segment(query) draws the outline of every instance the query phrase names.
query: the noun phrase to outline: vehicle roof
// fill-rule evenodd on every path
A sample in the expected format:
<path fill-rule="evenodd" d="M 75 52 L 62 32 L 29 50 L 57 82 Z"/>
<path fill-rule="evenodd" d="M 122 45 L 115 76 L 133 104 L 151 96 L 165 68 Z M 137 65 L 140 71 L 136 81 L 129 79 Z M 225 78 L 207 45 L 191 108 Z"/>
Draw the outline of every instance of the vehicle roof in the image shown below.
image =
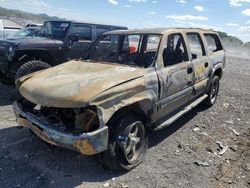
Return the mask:
<path fill-rule="evenodd" d="M 169 32 L 200 32 L 204 33 L 204 32 L 217 34 L 217 32 L 211 29 L 193 28 L 151 28 L 149 29 L 143 29 L 125 30 L 118 30 L 105 32 L 105 34 L 163 34 Z"/>
<path fill-rule="evenodd" d="M 58 22 L 59 21 L 64 22 L 68 22 L 78 24 L 88 24 L 93 25 L 108 26 L 114 27 L 125 28 L 123 29 L 127 28 L 126 29 L 128 28 L 124 26 L 113 25 L 109 24 L 104 24 L 92 22 L 85 21 L 87 22 L 80 21 L 76 21 L 62 20 L 51 20 L 54 22 Z M 48 22 L 50 21 L 45 21 Z"/>

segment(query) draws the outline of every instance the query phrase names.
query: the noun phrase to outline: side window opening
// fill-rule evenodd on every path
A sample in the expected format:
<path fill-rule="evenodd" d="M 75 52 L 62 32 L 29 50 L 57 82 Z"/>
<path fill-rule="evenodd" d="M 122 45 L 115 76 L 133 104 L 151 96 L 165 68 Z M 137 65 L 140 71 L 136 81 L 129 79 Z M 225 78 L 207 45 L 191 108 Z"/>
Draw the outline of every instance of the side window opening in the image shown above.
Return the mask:
<path fill-rule="evenodd" d="M 157 56 L 158 49 L 160 42 L 161 36 L 159 35 L 149 35 L 144 37 L 147 37 L 146 41 L 146 45 L 143 55 L 143 62 L 145 63 L 144 66 L 146 68 L 152 65 L 154 61 Z"/>
<path fill-rule="evenodd" d="M 90 52 L 88 56 L 89 60 L 96 62 L 108 62 L 123 65 L 127 65 L 139 67 L 143 68 L 147 68 L 151 66 L 156 58 L 160 43 L 162 35 L 152 34 L 147 35 L 139 34 L 105 34 L 101 37 L 96 41 L 95 41 L 91 47 Z M 107 39 L 104 38 L 111 38 L 111 41 L 107 42 L 102 41 Z"/>
<path fill-rule="evenodd" d="M 192 57 L 192 59 L 196 59 L 201 57 L 205 55 L 206 55 L 203 43 L 202 42 L 200 35 L 197 33 L 187 33 L 187 37 L 191 53 Z"/>
<path fill-rule="evenodd" d="M 86 40 L 90 41 L 92 40 L 91 27 L 86 25 L 78 24 L 77 24 L 73 26 L 72 31 L 71 33 L 75 35 L 78 35 L 79 36 L 79 40 Z"/>
<path fill-rule="evenodd" d="M 140 40 L 141 36 L 139 35 L 127 35 L 129 36 L 125 36 L 124 43 L 123 42 L 123 47 L 122 51 L 129 52 L 130 54 L 137 53 L 139 48 Z"/>
<path fill-rule="evenodd" d="M 178 33 L 174 33 L 176 34 L 170 34 L 168 37 L 167 42 L 163 51 L 163 54 L 164 66 L 172 65 L 187 61 L 188 61 L 188 56 L 187 51 L 184 40 L 182 34 Z"/>
<path fill-rule="evenodd" d="M 123 40 L 123 43 L 121 52 L 119 52 L 118 61 L 121 62 L 129 62 L 129 63 L 137 65 L 138 64 L 139 54 L 140 47 L 141 43 L 141 35 L 126 35 Z"/>
<path fill-rule="evenodd" d="M 223 50 L 223 48 L 218 36 L 215 34 L 204 34 L 208 47 L 209 54 L 210 53 L 212 53 L 218 51 Z"/>

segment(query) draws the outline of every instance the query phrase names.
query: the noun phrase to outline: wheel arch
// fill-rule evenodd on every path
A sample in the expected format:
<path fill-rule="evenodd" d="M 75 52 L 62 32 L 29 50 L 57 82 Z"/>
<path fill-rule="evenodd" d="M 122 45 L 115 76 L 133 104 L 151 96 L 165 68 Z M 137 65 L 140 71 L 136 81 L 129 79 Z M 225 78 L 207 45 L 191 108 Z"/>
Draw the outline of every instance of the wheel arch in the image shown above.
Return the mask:
<path fill-rule="evenodd" d="M 112 114 L 112 115 L 108 120 L 106 124 L 108 126 L 110 126 L 122 116 L 129 115 L 130 115 L 137 118 L 141 121 L 142 121 L 144 125 L 145 125 L 151 122 L 151 115 L 153 111 L 153 107 L 152 102 L 150 99 L 144 99 L 130 104 L 126 106 L 120 108 Z"/>
<path fill-rule="evenodd" d="M 222 79 L 223 74 L 223 70 L 222 66 L 223 67 L 221 63 L 220 63 L 216 65 L 215 65 L 212 72 L 211 73 L 209 77 L 209 79 L 207 83 L 206 89 L 206 93 L 208 91 L 214 77 L 214 76 L 218 76 L 220 81 L 221 77 Z"/>
<path fill-rule="evenodd" d="M 49 50 L 45 49 L 28 49 L 22 50 L 22 49 L 17 51 L 15 56 L 14 59 L 15 62 L 20 62 L 21 64 L 25 61 L 32 60 L 40 60 L 45 62 L 52 66 L 56 63 L 57 59 L 56 58 Z"/>
<path fill-rule="evenodd" d="M 221 79 L 223 75 L 223 70 L 222 66 L 223 68 L 222 64 L 218 64 L 214 67 L 213 72 L 213 74 L 212 79 L 215 75 L 219 77 L 219 79 Z"/>

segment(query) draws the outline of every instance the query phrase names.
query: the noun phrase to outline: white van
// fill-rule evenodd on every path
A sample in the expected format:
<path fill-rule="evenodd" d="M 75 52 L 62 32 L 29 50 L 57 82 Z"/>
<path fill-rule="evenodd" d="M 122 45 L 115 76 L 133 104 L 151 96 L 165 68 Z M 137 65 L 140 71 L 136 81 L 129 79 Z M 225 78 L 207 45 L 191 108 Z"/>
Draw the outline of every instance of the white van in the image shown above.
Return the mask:
<path fill-rule="evenodd" d="M 1 39 L 5 38 L 11 34 L 15 33 L 16 32 L 22 28 L 22 26 L 11 20 L 7 19 L 0 19 L 0 39 Z"/>

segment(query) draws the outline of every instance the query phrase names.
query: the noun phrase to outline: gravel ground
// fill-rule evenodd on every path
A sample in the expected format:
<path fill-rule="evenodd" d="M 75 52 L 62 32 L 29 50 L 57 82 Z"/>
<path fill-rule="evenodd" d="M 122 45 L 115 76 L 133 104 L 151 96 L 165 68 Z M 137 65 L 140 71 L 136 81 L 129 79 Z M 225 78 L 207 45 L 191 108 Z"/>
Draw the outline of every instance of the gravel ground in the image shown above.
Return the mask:
<path fill-rule="evenodd" d="M 216 105 L 208 109 L 199 106 L 187 114 L 169 127 L 160 131 L 150 133 L 149 138 L 149 149 L 145 162 L 132 171 L 125 173 L 112 172 L 104 169 L 96 157 L 91 157 L 83 156 L 75 152 L 56 147 L 50 147 L 44 142 L 32 134 L 26 128 L 20 129 L 16 123 L 12 112 L 11 105 L 15 97 L 15 88 L 13 87 L 0 84 L 0 187 L 104 187 L 127 187 L 131 188 L 150 187 L 223 187 L 250 187 L 250 59 L 228 57 L 227 68 L 221 83 L 220 93 Z M 220 155 L 220 148 L 218 142 L 223 145 L 224 148 L 228 147 L 224 154 Z"/>

